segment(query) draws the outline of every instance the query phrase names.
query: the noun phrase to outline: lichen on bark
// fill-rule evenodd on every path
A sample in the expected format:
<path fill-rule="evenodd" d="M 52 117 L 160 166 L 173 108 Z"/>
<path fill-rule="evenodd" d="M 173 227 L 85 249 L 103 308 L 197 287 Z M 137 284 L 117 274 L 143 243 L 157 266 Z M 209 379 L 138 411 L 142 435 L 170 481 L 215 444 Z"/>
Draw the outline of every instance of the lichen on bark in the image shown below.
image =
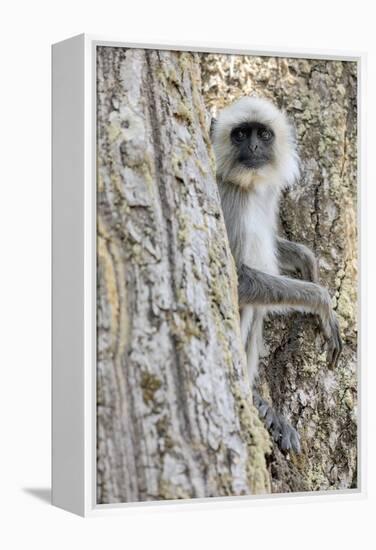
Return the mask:
<path fill-rule="evenodd" d="M 97 49 L 97 229 L 97 503 L 106 503 L 263 493 L 271 490 L 264 456 L 269 447 L 268 437 L 250 400 L 245 373 L 245 361 L 240 339 L 235 270 L 228 244 L 215 181 L 215 170 L 201 88 L 199 55 L 190 53 L 102 47 Z"/>
<path fill-rule="evenodd" d="M 270 355 L 261 363 L 260 386 L 264 395 L 296 424 L 302 436 L 302 455 L 283 455 L 275 445 L 269 463 L 273 492 L 354 488 L 357 483 L 357 266 L 357 66 L 354 62 L 234 55 L 200 54 L 204 100 L 209 111 L 214 116 L 221 108 L 240 96 L 256 94 L 269 98 L 286 111 L 295 124 L 302 163 L 302 179 L 284 194 L 280 211 L 281 233 L 289 239 L 304 243 L 314 251 L 319 261 L 321 283 L 329 289 L 341 327 L 345 347 L 338 366 L 334 372 L 328 368 L 318 323 L 314 317 L 295 314 L 288 318 L 271 318 L 267 324 L 265 333 Z"/>

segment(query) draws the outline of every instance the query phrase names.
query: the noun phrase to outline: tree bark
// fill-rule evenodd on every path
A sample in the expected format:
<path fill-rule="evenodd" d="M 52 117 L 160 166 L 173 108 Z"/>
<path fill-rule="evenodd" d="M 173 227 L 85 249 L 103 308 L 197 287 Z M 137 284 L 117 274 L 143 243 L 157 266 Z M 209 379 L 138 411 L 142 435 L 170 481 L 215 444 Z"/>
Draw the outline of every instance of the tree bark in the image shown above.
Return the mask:
<path fill-rule="evenodd" d="M 273 318 L 268 322 L 265 333 L 270 353 L 261 366 L 260 385 L 263 394 L 297 426 L 302 438 L 302 455 L 283 455 L 274 445 L 269 467 L 274 492 L 356 488 L 357 466 L 356 370 L 357 358 L 357 245 L 356 204 L 357 188 L 356 109 L 357 83 L 356 64 L 351 62 L 202 54 L 201 59 L 203 94 L 208 110 L 214 115 L 222 107 L 240 96 L 254 94 L 267 97 L 286 110 L 295 123 L 303 168 L 301 181 L 285 192 L 281 206 L 281 234 L 292 240 L 307 244 L 315 253 L 319 260 L 321 283 L 329 289 L 340 322 L 345 350 L 335 371 L 328 368 L 318 321 L 315 317 L 295 313 L 289 318 Z"/>
<path fill-rule="evenodd" d="M 97 335 L 97 503 L 105 503 L 263 493 L 271 490 L 264 456 L 269 446 L 269 439 L 250 401 L 245 374 L 245 360 L 240 339 L 235 271 L 227 240 L 216 184 L 205 109 L 201 94 L 200 59 L 197 54 L 101 47 L 97 50 Z"/>

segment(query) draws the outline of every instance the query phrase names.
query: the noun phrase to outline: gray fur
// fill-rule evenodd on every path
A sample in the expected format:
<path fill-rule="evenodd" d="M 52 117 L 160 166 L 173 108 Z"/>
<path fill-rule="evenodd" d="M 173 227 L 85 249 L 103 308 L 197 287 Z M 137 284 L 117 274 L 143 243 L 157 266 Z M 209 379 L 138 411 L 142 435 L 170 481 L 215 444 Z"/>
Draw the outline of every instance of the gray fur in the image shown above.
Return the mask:
<path fill-rule="evenodd" d="M 277 246 L 279 263 L 281 270 L 290 274 L 297 273 L 300 275 L 302 279 L 307 281 L 318 282 L 318 266 L 317 261 L 313 253 L 304 245 L 286 240 L 280 237 L 277 237 Z"/>
<path fill-rule="evenodd" d="M 302 281 L 279 275 L 278 276 L 270 275 L 248 267 L 243 264 L 238 272 L 238 283 L 239 305 L 251 304 L 255 306 L 266 306 L 269 311 L 280 311 L 286 309 L 296 309 L 318 314 L 321 318 L 323 330 L 329 342 L 328 358 L 331 366 L 335 367 L 342 349 L 342 344 L 340 336 L 338 321 L 332 308 L 330 295 L 326 289 L 315 283 Z"/>
<path fill-rule="evenodd" d="M 328 341 L 328 361 L 336 366 L 342 347 L 339 328 L 328 291 L 317 284 L 318 278 L 317 262 L 312 252 L 303 245 L 287 241 L 277 236 L 277 222 L 279 198 L 282 189 L 298 178 L 300 164 L 297 153 L 293 130 L 285 115 L 269 102 L 263 99 L 246 97 L 239 100 L 222 111 L 212 128 L 212 138 L 217 164 L 217 180 L 230 245 L 238 273 L 238 288 L 242 338 L 246 349 L 249 379 L 252 387 L 257 374 L 259 358 L 263 343 L 262 333 L 264 316 L 271 311 L 286 312 L 290 310 L 306 311 L 319 315 L 324 333 Z M 247 168 L 238 161 L 238 151 L 230 136 L 234 127 L 245 122 L 266 124 L 274 131 L 273 152 L 273 161 L 267 162 L 259 168 Z M 300 446 L 299 436 L 294 428 L 278 413 L 274 412 L 266 402 L 258 396 L 253 399 L 274 438 L 283 449 L 299 452 Z M 286 274 L 299 274 L 303 280 L 296 279 L 281 275 L 281 271 Z"/>

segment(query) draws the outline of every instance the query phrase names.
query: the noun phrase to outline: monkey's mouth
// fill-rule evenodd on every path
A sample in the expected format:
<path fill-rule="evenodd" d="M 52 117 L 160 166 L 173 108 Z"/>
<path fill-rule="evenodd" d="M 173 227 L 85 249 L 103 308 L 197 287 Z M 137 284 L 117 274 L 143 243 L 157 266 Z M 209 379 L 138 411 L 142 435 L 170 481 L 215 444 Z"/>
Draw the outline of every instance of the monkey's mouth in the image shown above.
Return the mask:
<path fill-rule="evenodd" d="M 265 165 L 268 161 L 269 160 L 263 157 L 246 157 L 248 158 L 243 158 L 239 159 L 241 164 L 247 168 L 252 169 L 256 169 L 261 167 Z"/>

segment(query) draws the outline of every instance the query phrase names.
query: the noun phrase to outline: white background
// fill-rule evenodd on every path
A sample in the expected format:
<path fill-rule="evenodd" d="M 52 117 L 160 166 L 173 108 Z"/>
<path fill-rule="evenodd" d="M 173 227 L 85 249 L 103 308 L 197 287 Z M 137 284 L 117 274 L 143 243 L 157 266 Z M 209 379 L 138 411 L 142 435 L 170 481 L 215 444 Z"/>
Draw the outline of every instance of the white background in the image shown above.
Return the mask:
<path fill-rule="evenodd" d="M 268 504 L 246 507 L 193 508 L 178 512 L 144 509 L 131 513 L 85 520 L 50 506 L 47 502 L 50 474 L 50 44 L 83 31 L 135 42 L 198 41 L 279 48 L 355 50 L 368 52 L 367 148 L 369 165 L 367 183 L 368 203 L 368 287 L 364 292 L 369 313 L 374 305 L 375 193 L 375 165 L 376 33 L 372 2 L 260 0 L 254 1 L 154 0 L 111 0 L 15 1 L 2 4 L 0 19 L 0 79 L 1 83 L 0 122 L 1 155 L 0 176 L 1 299 L 0 304 L 1 341 L 0 410 L 1 418 L 0 449 L 0 544 L 4 549 L 23 548 L 53 549 L 70 548 L 187 549 L 191 547 L 225 549 L 240 547 L 322 549 L 375 548 L 376 495 L 375 412 L 375 384 L 374 319 L 368 319 L 369 347 L 367 356 L 368 428 L 368 499 L 360 501 Z"/>

